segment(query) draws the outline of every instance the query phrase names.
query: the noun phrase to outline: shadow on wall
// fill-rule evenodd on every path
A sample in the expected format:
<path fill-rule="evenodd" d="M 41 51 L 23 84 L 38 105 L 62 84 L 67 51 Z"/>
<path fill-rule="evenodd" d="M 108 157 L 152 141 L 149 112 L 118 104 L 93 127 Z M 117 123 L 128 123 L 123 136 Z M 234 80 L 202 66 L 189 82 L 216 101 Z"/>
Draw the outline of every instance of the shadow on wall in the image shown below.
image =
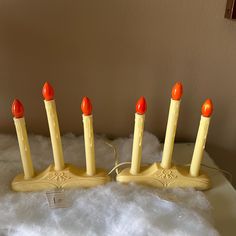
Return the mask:
<path fill-rule="evenodd" d="M 207 145 L 207 151 L 214 160 L 219 167 L 220 168 L 227 171 L 232 175 L 232 179 L 231 180 L 229 175 L 226 175 L 223 173 L 227 178 L 230 182 L 232 180 L 232 184 L 236 189 L 236 182 L 235 167 L 236 161 L 235 156 L 236 150 L 228 150 L 224 148 L 221 148 L 215 145 Z"/>

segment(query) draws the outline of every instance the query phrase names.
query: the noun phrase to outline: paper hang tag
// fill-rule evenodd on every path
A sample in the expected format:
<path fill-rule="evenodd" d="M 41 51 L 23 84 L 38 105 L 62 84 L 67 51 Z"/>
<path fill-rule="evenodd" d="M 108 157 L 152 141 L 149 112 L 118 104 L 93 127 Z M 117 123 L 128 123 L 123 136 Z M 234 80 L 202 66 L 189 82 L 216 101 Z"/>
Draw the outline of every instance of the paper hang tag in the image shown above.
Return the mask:
<path fill-rule="evenodd" d="M 51 190 L 46 192 L 46 196 L 48 203 L 49 207 L 53 209 L 58 208 L 67 208 L 71 206 L 71 205 L 68 199 L 66 198 L 64 189 L 54 189 L 56 190 Z"/>

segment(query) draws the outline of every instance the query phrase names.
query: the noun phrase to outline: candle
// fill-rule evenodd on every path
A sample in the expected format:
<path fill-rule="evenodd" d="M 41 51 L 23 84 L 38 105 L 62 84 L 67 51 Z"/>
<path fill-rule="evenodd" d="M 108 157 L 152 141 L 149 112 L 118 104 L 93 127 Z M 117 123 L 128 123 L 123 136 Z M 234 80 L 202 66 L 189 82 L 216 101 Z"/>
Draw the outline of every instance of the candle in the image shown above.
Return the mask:
<path fill-rule="evenodd" d="M 190 169 L 190 175 L 195 177 L 199 175 L 199 172 L 201 163 L 203 156 L 203 152 L 205 148 L 206 138 L 207 138 L 208 130 L 213 110 L 213 105 L 211 100 L 209 99 L 207 99 L 204 103 L 202 107 L 202 113 L 200 121 L 200 123 L 198 131 L 195 145 L 193 155 L 191 164 Z"/>
<path fill-rule="evenodd" d="M 136 105 L 135 122 L 134 133 L 133 142 L 132 157 L 132 161 L 131 166 L 130 173 L 134 175 L 138 174 L 140 172 L 140 168 L 142 153 L 142 144 L 143 134 L 144 128 L 145 114 L 147 108 L 146 101 L 144 97 L 141 97 L 138 101 Z"/>
<path fill-rule="evenodd" d="M 176 132 L 177 124 L 179 113 L 181 99 L 183 91 L 182 83 L 177 82 L 172 89 L 172 96 L 169 111 L 167 126 L 164 145 L 162 158 L 161 167 L 165 169 L 169 169 L 171 166 L 172 156 L 173 152 L 174 142 Z"/>
<path fill-rule="evenodd" d="M 86 160 L 86 171 L 87 175 L 92 176 L 96 173 L 95 162 L 94 140 L 93 123 L 92 109 L 92 105 L 88 97 L 84 97 L 81 104 L 81 109 L 83 113 L 82 115 L 84 131 L 85 152 Z"/>
<path fill-rule="evenodd" d="M 56 110 L 56 106 L 54 98 L 54 91 L 51 85 L 47 82 L 46 82 L 43 87 L 42 94 L 43 94 L 46 111 L 48 120 L 49 128 L 51 139 L 53 153 L 55 166 L 54 167 L 56 171 L 59 171 L 64 169 L 64 161 L 62 147 L 60 132 L 59 127 L 57 114 Z"/>
<path fill-rule="evenodd" d="M 13 102 L 12 107 L 12 113 L 14 117 L 15 118 L 13 118 L 16 130 L 19 145 L 22 163 L 23 166 L 24 176 L 25 179 L 29 179 L 33 177 L 34 175 L 34 171 L 32 162 L 30 149 L 28 139 L 25 122 L 24 115 L 24 109 L 22 104 L 19 100 L 15 99 Z"/>

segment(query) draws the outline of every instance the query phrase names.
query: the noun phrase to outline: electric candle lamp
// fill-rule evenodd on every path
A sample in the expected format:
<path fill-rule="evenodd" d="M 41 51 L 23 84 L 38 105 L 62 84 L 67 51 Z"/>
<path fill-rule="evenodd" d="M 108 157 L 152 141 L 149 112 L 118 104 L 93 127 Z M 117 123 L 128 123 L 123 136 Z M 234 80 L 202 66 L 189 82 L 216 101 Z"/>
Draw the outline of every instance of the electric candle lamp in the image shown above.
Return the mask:
<path fill-rule="evenodd" d="M 145 114 L 147 108 L 146 101 L 144 97 L 141 97 L 138 101 L 136 105 L 135 121 L 134 134 L 133 141 L 132 158 L 132 162 L 131 166 L 130 173 L 134 175 L 138 174 L 140 172 L 140 168 L 142 153 L 142 144 L 143 134 L 144 128 Z"/>
<path fill-rule="evenodd" d="M 24 116 L 24 108 L 22 104 L 19 100 L 15 99 L 12 104 L 12 113 L 14 117 L 15 118 L 13 118 L 16 130 L 19 145 L 22 163 L 23 167 L 24 175 L 24 179 L 31 179 L 34 175 L 34 171 L 32 162 L 31 158 L 31 154 L 29 145 Z"/>
<path fill-rule="evenodd" d="M 203 156 L 203 152 L 205 148 L 206 138 L 207 138 L 208 130 L 213 110 L 213 105 L 211 100 L 209 99 L 207 99 L 202 106 L 202 114 L 201 116 L 200 123 L 197 136 L 193 154 L 192 160 L 190 168 L 190 175 L 195 177 L 199 175 L 199 171 L 200 169 L 201 163 Z"/>
<path fill-rule="evenodd" d="M 165 140 L 164 145 L 162 158 L 161 167 L 165 169 L 169 169 L 171 166 L 172 157 L 174 144 L 175 137 L 179 113 L 181 98 L 183 93 L 183 89 L 182 85 L 180 82 L 176 83 L 172 89 L 172 96 L 170 104 L 168 119 L 166 131 Z"/>
<path fill-rule="evenodd" d="M 59 171 L 64 169 L 64 161 L 62 147 L 60 132 L 59 127 L 57 114 L 56 110 L 56 106 L 54 98 L 54 91 L 51 85 L 47 82 L 46 82 L 43 87 L 42 93 L 45 100 L 44 100 L 48 121 L 50 134 L 51 138 L 52 146 L 53 153 L 55 166 L 54 167 L 56 171 Z"/>
<path fill-rule="evenodd" d="M 189 167 L 181 165 L 171 165 L 171 162 L 175 135 L 179 112 L 180 100 L 182 96 L 183 90 L 181 83 L 176 83 L 172 90 L 172 94 L 167 126 L 165 141 L 164 146 L 162 162 L 155 162 L 149 165 L 140 166 L 142 150 L 142 142 L 146 104 L 145 100 L 142 96 L 136 105 L 135 124 L 131 168 L 126 168 L 120 171 L 117 175 L 116 180 L 122 183 L 136 183 L 161 188 L 173 188 L 178 187 L 187 188 L 191 187 L 200 190 L 205 190 L 210 188 L 210 181 L 207 175 L 202 172 L 199 176 L 194 176 L 189 174 Z M 202 108 L 204 124 L 204 134 L 199 136 L 195 149 L 198 150 L 192 164 L 194 168 L 194 170 L 200 166 L 201 157 L 205 142 L 203 142 L 205 135 L 207 132 L 206 127 L 207 121 L 209 122 L 212 104 L 208 101 Z"/>
<path fill-rule="evenodd" d="M 53 88 L 47 81 L 43 87 L 42 91 L 48 120 L 54 159 L 54 164 L 49 165 L 48 168 L 35 175 L 31 159 L 30 151 L 24 117 L 24 109 L 19 100 L 14 100 L 12 107 L 13 116 L 20 148 L 21 157 L 24 171 L 24 175 L 20 174 L 15 177 L 12 182 L 12 189 L 16 191 L 38 191 L 59 188 L 91 187 L 104 184 L 110 181 L 110 177 L 106 170 L 100 169 L 96 169 L 95 161 L 94 138 L 93 126 L 92 105 L 88 97 L 84 97 L 81 104 L 84 131 L 84 135 L 86 162 L 86 170 L 77 168 L 73 165 L 64 162 L 61 140 Z M 176 83 L 173 88 L 169 112 L 163 153 L 162 162 L 155 162 L 149 165 L 141 166 L 142 150 L 142 144 L 144 128 L 145 114 L 147 107 L 146 101 L 144 97 L 140 97 L 136 105 L 135 121 L 133 142 L 131 167 L 122 170 L 116 175 L 116 180 L 123 183 L 133 182 L 143 184 L 164 188 L 182 187 L 192 187 L 200 190 L 204 190 L 210 188 L 210 180 L 203 172 L 199 173 L 201 163 L 213 107 L 212 103 L 210 99 L 206 100 L 202 107 L 202 113 L 191 165 L 189 170 L 188 166 L 171 165 L 172 155 L 180 105 L 183 89 L 181 83 Z"/>
<path fill-rule="evenodd" d="M 34 173 L 30 156 L 30 151 L 25 127 L 25 123 L 23 115 L 24 111 L 22 104 L 17 100 L 14 101 L 12 108 L 18 138 L 20 147 L 21 155 L 24 171 L 24 175 L 21 174 L 16 176 L 13 180 L 11 185 L 13 190 L 23 192 L 39 191 L 52 189 L 93 187 L 95 186 L 104 184 L 110 181 L 110 176 L 108 175 L 106 170 L 100 169 L 95 170 L 94 140 L 92 116 L 92 106 L 90 101 L 86 96 L 83 100 L 81 106 L 83 112 L 84 132 L 85 141 L 86 161 L 87 170 L 79 169 L 73 165 L 68 163 L 64 163 L 61 141 L 55 102 L 54 99 L 54 91 L 51 85 L 47 82 L 43 85 L 42 93 L 44 98 L 45 106 L 48 120 L 54 159 L 54 164 L 50 164 L 46 169 L 36 175 Z"/>
<path fill-rule="evenodd" d="M 95 164 L 95 160 L 94 141 L 93 122 L 92 110 L 92 106 L 91 102 L 88 97 L 84 97 L 81 104 L 81 109 L 83 113 L 82 116 L 83 120 L 84 134 L 85 150 L 86 160 L 86 171 L 87 175 L 92 176 L 94 175 L 96 171 Z"/>

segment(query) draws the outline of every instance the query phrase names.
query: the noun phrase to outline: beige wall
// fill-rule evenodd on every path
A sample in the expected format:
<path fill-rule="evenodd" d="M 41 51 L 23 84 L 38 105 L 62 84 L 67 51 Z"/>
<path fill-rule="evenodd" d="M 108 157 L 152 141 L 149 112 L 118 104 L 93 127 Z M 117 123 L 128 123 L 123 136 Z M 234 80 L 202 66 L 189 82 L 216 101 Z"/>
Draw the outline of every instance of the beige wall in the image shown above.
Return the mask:
<path fill-rule="evenodd" d="M 236 22 L 224 19 L 226 0 L 124 0 L 64 1 L 0 0 L 0 132 L 14 132 L 10 109 L 11 103 L 15 96 L 20 98 L 25 105 L 27 126 L 30 132 L 48 134 L 48 128 L 41 93 L 42 84 L 48 79 L 54 86 L 62 132 L 82 133 L 82 126 L 80 104 L 82 96 L 87 95 L 93 100 L 95 126 L 96 132 L 109 134 L 115 136 L 126 136 L 133 131 L 134 111 L 135 103 L 141 94 L 147 97 L 148 111 L 146 119 L 146 129 L 154 133 L 163 140 L 166 126 L 171 86 L 180 79 L 184 85 L 184 95 L 177 134 L 177 141 L 194 141 L 200 117 L 200 107 L 205 98 L 211 97 L 215 105 L 215 111 L 210 130 L 207 148 L 222 167 L 235 172 L 232 166 L 236 166 L 236 121 L 236 98 L 235 94 L 236 78 Z"/>

